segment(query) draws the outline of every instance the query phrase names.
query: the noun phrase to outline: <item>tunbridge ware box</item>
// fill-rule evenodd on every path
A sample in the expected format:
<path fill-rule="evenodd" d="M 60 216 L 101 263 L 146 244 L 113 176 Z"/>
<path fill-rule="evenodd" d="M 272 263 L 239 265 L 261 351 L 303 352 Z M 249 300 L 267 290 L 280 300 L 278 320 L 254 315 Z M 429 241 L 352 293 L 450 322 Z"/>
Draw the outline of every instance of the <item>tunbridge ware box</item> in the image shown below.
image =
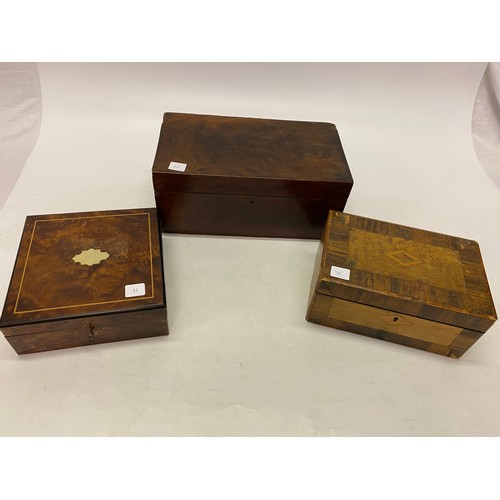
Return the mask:
<path fill-rule="evenodd" d="M 478 244 L 474 241 L 338 212 L 331 210 L 324 230 L 315 266 L 307 315 L 308 321 L 425 350 L 458 359 L 493 325 L 497 318 Z"/>
<path fill-rule="evenodd" d="M 127 210 L 27 216 L 19 249 L 0 322 L 0 329 L 18 354 L 22 354 L 168 334 L 160 232 L 156 208 Z"/>
<path fill-rule="evenodd" d="M 352 187 L 353 181 L 336 126 L 330 123 L 309 122 L 172 113 L 165 112 L 152 172 L 156 203 L 160 216 L 162 228 L 165 232 L 196 234 L 301 238 L 320 238 L 329 209 L 343 210 Z"/>

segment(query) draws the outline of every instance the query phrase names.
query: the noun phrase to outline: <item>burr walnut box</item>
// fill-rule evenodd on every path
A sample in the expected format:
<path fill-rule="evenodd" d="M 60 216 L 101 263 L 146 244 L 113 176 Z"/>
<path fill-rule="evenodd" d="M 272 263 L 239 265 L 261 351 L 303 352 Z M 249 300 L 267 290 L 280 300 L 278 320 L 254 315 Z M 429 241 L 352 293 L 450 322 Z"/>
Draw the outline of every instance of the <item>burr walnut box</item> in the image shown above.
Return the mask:
<path fill-rule="evenodd" d="M 160 216 L 162 229 L 167 232 L 197 234 L 300 238 L 320 238 L 329 209 L 343 210 L 352 187 L 353 181 L 335 125 L 329 123 L 307 122 L 173 113 L 165 113 L 152 172 L 156 203 Z"/>
<path fill-rule="evenodd" d="M 93 212 L 31 216 L 27 216 L 3 312 L 0 321 L 0 328 L 7 340 L 18 354 L 22 354 L 168 334 L 161 248 L 161 237 L 156 208 Z"/>
<path fill-rule="evenodd" d="M 307 315 L 308 321 L 331 327 L 385 340 L 455 358 L 462 356 L 493 324 L 497 318 L 478 244 L 474 241 L 338 212 L 330 211 L 316 260 Z"/>

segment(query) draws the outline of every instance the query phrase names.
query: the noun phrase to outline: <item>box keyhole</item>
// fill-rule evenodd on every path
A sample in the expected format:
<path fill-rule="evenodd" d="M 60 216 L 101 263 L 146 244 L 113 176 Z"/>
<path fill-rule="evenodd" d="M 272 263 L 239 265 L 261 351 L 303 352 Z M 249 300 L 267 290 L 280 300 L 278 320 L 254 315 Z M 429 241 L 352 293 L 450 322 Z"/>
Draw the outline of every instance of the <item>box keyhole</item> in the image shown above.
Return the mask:
<path fill-rule="evenodd" d="M 396 316 L 393 318 L 393 322 L 397 322 L 399 318 Z"/>
<path fill-rule="evenodd" d="M 90 322 L 89 325 L 89 335 L 88 340 L 89 342 L 93 342 L 94 340 L 94 335 L 95 337 L 94 330 L 94 326 L 92 322 Z"/>

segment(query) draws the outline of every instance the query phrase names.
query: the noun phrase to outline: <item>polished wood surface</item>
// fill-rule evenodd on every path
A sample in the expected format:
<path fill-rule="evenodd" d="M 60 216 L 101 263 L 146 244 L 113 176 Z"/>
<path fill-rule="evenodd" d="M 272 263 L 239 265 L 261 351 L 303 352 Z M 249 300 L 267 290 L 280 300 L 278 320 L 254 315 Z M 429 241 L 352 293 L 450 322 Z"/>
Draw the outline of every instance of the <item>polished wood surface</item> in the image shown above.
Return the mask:
<path fill-rule="evenodd" d="M 27 216 L 0 323 L 1 330 L 13 345 L 29 339 L 14 339 L 14 335 L 25 336 L 38 334 L 40 338 L 33 341 L 38 350 L 48 350 L 55 340 L 50 341 L 47 332 L 53 331 L 61 346 L 74 344 L 79 335 L 72 327 L 65 329 L 64 325 L 70 325 L 65 320 L 75 320 L 100 314 L 140 311 L 144 318 L 144 327 L 157 313 L 147 313 L 159 309 L 165 317 L 164 330 L 168 333 L 166 325 L 166 305 L 161 248 L 161 236 L 156 208 L 32 216 Z M 117 325 L 116 337 L 121 337 L 120 314 L 111 314 L 108 319 Z M 137 330 L 142 330 L 143 326 L 135 325 Z"/>
<path fill-rule="evenodd" d="M 219 116 L 176 113 L 165 113 L 155 160 L 155 171 L 182 177 L 182 173 L 173 171 L 168 168 L 171 161 L 187 163 L 186 172 L 194 175 L 211 177 L 297 180 L 351 182 L 352 179 L 335 125 L 330 123 Z"/>
<path fill-rule="evenodd" d="M 353 181 L 336 127 L 329 123 L 307 122 L 170 113 L 165 113 L 152 172 L 156 201 L 164 231 L 180 233 L 319 238 L 329 209 L 343 210 L 352 187 Z M 168 169 L 172 161 L 187 164 L 184 172 Z"/>
<path fill-rule="evenodd" d="M 303 238 L 316 239 L 320 237 L 328 211 L 332 208 L 342 209 L 346 200 L 332 200 L 305 198 L 249 196 L 243 195 L 228 195 L 188 193 L 175 193 L 157 192 L 155 196 L 157 205 L 162 214 L 162 230 L 169 233 L 264 237 Z"/>
<path fill-rule="evenodd" d="M 477 242 L 442 234 L 332 211 L 325 226 L 312 283 L 307 319 L 314 322 L 425 349 L 458 358 L 496 321 L 497 317 Z M 330 276 L 331 266 L 348 269 L 350 273 L 348 280 Z"/>

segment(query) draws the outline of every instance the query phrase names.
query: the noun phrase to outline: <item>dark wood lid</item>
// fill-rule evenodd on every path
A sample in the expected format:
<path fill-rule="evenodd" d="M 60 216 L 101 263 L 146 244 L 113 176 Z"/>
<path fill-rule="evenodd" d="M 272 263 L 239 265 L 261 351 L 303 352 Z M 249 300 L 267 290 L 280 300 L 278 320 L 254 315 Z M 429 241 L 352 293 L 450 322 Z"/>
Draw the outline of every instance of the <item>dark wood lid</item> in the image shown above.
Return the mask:
<path fill-rule="evenodd" d="M 477 242 L 451 236 L 334 211 L 330 211 L 325 230 L 321 268 L 316 288 L 316 292 L 360 303 L 474 330 L 484 332 L 493 324 L 497 317 Z"/>
<path fill-rule="evenodd" d="M 27 217 L 1 319 L 0 326 L 10 326 L 57 319 L 65 319 L 99 313 L 113 313 L 165 306 L 160 235 L 156 208 L 31 216 Z"/>
<path fill-rule="evenodd" d="M 347 197 L 353 184 L 352 178 L 336 127 L 332 123 L 309 122 L 172 113 L 165 113 L 153 167 L 153 181 L 155 190 L 175 192 L 211 192 L 231 194 L 331 198 Z M 171 162 L 177 162 L 187 165 L 184 172 L 169 169 Z"/>

